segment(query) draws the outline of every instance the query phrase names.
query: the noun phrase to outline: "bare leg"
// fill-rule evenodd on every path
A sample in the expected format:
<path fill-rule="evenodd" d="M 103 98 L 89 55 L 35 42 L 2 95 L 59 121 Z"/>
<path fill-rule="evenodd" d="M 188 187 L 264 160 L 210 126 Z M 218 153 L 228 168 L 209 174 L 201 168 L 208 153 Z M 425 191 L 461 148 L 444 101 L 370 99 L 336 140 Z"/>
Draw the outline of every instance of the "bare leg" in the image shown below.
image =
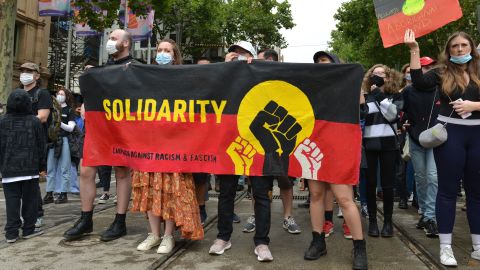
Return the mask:
<path fill-rule="evenodd" d="M 165 230 L 164 235 L 167 236 L 171 236 L 173 233 L 175 228 L 175 224 L 173 220 L 166 220 L 165 223 Z"/>
<path fill-rule="evenodd" d="M 363 234 L 361 221 L 359 211 L 357 207 L 353 201 L 353 188 L 351 185 L 339 184 L 331 184 L 331 189 L 340 206 L 342 210 L 345 221 L 347 225 L 351 231 L 352 236 L 354 240 L 363 240 Z"/>
<path fill-rule="evenodd" d="M 97 167 L 88 167 L 80 166 L 80 180 L 79 184 L 80 186 L 80 190 L 81 208 L 83 212 L 89 212 L 93 210 L 93 206 L 96 194 L 95 178 L 97 171 Z"/>
<path fill-rule="evenodd" d="M 289 218 L 287 217 L 292 216 L 293 200 L 293 187 L 289 187 L 291 188 L 284 189 L 280 189 L 280 193 L 282 202 L 283 204 L 283 208 L 284 218 Z"/>
<path fill-rule="evenodd" d="M 158 237 L 162 236 L 161 235 L 161 227 L 162 223 L 160 217 L 153 215 L 154 214 L 150 211 L 147 212 L 150 227 L 152 234 L 153 234 Z"/>
<path fill-rule="evenodd" d="M 125 167 L 114 167 L 115 171 L 115 175 L 117 184 L 117 214 L 124 214 L 127 212 L 130 199 L 131 189 L 131 182 L 132 184 L 130 168 Z"/>
<path fill-rule="evenodd" d="M 312 231 L 320 233 L 323 231 L 324 217 L 325 206 L 324 205 L 325 194 L 326 184 L 322 182 L 315 180 L 309 180 L 310 200 L 310 212 L 312 227 Z"/>

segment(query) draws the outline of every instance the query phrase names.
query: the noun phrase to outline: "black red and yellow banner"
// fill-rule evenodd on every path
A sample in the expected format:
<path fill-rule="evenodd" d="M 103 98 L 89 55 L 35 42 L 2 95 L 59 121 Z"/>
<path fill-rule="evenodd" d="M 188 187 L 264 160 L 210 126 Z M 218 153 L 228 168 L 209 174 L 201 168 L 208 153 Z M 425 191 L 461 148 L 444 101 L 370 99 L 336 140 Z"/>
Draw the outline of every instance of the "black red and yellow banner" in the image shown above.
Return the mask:
<path fill-rule="evenodd" d="M 462 17 L 462 10 L 458 0 L 374 0 L 375 10 L 380 32 L 383 42 L 385 48 L 393 46 L 397 44 L 403 43 L 405 31 L 408 29 L 413 29 L 417 37 L 423 36 L 445 25 Z"/>
<path fill-rule="evenodd" d="M 111 66 L 90 69 L 80 77 L 80 86 L 85 99 L 86 117 L 86 135 L 84 149 L 84 166 L 108 165 L 123 166 L 150 172 L 205 172 L 219 174 L 256 175 L 287 175 L 336 183 L 354 184 L 358 181 L 360 157 L 361 131 L 359 125 L 359 99 L 363 70 L 360 65 L 352 64 L 297 64 L 266 62 L 233 62 L 204 65 L 166 66 L 141 65 Z"/>

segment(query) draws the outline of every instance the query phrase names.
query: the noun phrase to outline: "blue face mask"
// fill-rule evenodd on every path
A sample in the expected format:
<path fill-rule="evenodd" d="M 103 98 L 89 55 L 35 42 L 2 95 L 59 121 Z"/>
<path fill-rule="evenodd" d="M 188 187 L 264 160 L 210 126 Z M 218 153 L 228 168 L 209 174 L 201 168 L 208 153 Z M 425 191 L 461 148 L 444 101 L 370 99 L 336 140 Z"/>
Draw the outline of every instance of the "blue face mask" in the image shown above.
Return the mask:
<path fill-rule="evenodd" d="M 471 54 L 465 54 L 467 55 L 459 56 L 452 56 L 450 57 L 450 61 L 456 64 L 465 64 L 469 62 L 472 58 Z"/>
<path fill-rule="evenodd" d="M 411 78 L 411 74 L 407 74 L 406 73 L 405 78 L 407 81 L 411 81 L 412 79 Z"/>
<path fill-rule="evenodd" d="M 168 53 L 163 52 L 161 53 L 157 53 L 156 58 L 156 62 L 160 65 L 164 65 L 171 64 L 173 60 L 173 57 Z"/>

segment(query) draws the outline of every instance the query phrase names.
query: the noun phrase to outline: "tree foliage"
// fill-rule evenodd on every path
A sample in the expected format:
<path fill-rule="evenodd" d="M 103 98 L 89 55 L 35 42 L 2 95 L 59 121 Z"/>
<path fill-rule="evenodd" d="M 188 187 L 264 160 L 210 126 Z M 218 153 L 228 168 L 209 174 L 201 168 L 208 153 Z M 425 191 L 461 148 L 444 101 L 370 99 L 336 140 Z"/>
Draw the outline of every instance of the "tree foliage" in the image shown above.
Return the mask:
<path fill-rule="evenodd" d="M 264 0 L 166 0 L 159 1 L 148 0 L 128 0 L 129 6 L 137 15 L 143 15 L 147 13 L 147 8 L 152 7 L 155 11 L 154 33 L 158 33 L 157 37 L 161 38 L 181 28 L 183 39 L 182 49 L 184 53 L 196 56 L 201 55 L 204 48 L 213 46 L 204 46 L 215 44 L 223 45 L 230 44 L 238 40 L 247 40 L 262 46 L 273 46 L 286 47 L 286 41 L 279 32 L 280 28 L 291 29 L 294 25 L 288 1 Z M 118 22 L 117 10 L 120 5 L 120 0 L 107 1 L 95 0 L 76 0 L 75 5 L 81 8 L 77 21 L 87 22 L 93 29 L 102 30 L 111 26 L 114 22 Z M 105 10 L 105 12 L 99 14 L 99 10 Z"/>
<path fill-rule="evenodd" d="M 337 29 L 331 32 L 331 37 L 330 48 L 344 60 L 351 62 L 358 62 L 362 64 L 366 67 L 370 67 L 377 63 L 383 63 L 398 69 L 405 63 L 409 62 L 409 50 L 402 44 L 397 45 L 389 48 L 383 48 L 374 8 L 373 1 L 357 0 L 352 0 L 342 4 L 334 16 L 337 21 Z M 478 0 L 460 0 L 463 12 L 462 18 L 418 39 L 422 55 L 436 58 L 442 50 L 449 35 L 456 31 L 463 31 L 469 33 L 478 42 L 480 42 L 480 35 L 476 27 L 476 8 L 478 4 Z"/>

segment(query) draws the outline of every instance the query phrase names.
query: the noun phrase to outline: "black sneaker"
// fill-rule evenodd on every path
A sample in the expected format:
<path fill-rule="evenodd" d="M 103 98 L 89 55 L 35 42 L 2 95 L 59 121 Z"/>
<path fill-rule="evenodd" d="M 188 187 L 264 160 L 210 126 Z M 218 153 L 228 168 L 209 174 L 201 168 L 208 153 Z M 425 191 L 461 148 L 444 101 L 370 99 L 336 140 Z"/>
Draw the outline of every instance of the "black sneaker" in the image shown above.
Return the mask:
<path fill-rule="evenodd" d="M 233 223 L 240 223 L 241 221 L 240 217 L 238 215 L 234 213 L 233 216 Z"/>
<path fill-rule="evenodd" d="M 424 232 L 425 232 L 427 237 L 434 238 L 438 237 L 438 227 L 435 221 L 431 220 L 427 220 L 425 225 L 424 228 Z"/>
<path fill-rule="evenodd" d="M 47 192 L 43 199 L 43 204 L 47 204 L 55 202 L 54 201 L 53 192 Z"/>
<path fill-rule="evenodd" d="M 416 228 L 419 229 L 424 229 L 426 225 L 426 221 L 424 220 L 424 216 L 422 215 L 419 220 L 417 224 L 416 223 Z"/>
<path fill-rule="evenodd" d="M 25 234 L 21 237 L 24 239 L 29 239 L 43 234 L 45 232 L 39 228 L 35 228 L 33 232 L 26 234 Z"/>
<path fill-rule="evenodd" d="M 54 201 L 55 204 L 60 204 L 67 203 L 68 201 L 67 194 L 66 192 L 62 192 Z"/>
<path fill-rule="evenodd" d="M 103 204 L 107 203 L 110 197 L 110 195 L 106 193 L 104 193 L 98 200 L 98 204 Z"/>
<path fill-rule="evenodd" d="M 398 204 L 398 208 L 401 209 L 408 209 L 408 204 L 406 199 L 400 199 L 400 200 Z"/>

